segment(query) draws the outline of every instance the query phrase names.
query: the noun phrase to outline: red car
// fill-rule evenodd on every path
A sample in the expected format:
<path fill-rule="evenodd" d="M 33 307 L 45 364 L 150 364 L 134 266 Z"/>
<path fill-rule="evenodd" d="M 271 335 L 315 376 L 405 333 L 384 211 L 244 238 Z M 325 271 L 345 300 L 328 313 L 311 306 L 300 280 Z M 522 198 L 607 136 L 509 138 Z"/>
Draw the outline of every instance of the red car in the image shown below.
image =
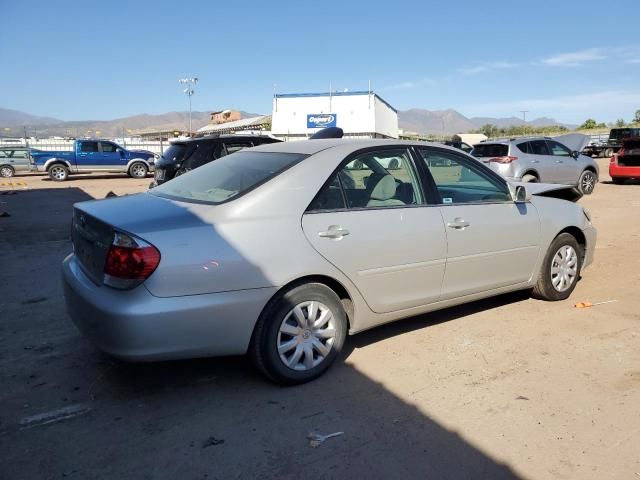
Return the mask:
<path fill-rule="evenodd" d="M 640 137 L 634 137 L 623 140 L 621 149 L 611 157 L 609 168 L 609 173 L 614 184 L 621 184 L 626 180 L 631 178 L 640 179 Z"/>

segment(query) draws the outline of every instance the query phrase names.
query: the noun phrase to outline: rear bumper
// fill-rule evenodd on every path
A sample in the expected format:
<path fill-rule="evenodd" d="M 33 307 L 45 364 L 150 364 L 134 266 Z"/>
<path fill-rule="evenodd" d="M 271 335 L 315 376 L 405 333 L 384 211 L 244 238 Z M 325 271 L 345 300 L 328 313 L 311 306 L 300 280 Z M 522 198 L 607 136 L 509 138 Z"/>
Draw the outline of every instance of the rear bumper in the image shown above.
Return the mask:
<path fill-rule="evenodd" d="M 609 166 L 609 174 L 613 179 L 613 177 L 636 178 L 640 178 L 640 167 L 619 166 L 621 165 L 611 163 Z"/>
<path fill-rule="evenodd" d="M 114 356 L 131 361 L 147 361 L 229 355 L 240 355 L 246 353 L 255 324 L 262 309 L 276 291 L 276 287 L 209 294 L 165 298 L 155 297 L 142 285 L 132 290 L 122 291 L 94 284 L 83 272 L 72 253 L 63 261 L 62 272 L 65 299 L 68 313 L 81 332 L 100 349 Z"/>

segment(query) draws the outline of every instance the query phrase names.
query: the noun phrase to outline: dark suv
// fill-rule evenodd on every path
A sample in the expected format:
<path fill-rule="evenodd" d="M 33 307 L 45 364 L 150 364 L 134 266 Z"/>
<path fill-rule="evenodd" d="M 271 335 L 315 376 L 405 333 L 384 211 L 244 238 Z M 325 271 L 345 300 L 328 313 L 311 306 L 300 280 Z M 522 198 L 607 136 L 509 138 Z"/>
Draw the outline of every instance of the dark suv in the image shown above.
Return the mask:
<path fill-rule="evenodd" d="M 280 141 L 272 137 L 262 136 L 220 135 L 222 136 L 208 136 L 173 142 L 170 146 L 155 163 L 155 169 L 154 180 L 149 187 L 152 188 L 182 174 L 201 166 L 214 160 L 246 148 Z"/>

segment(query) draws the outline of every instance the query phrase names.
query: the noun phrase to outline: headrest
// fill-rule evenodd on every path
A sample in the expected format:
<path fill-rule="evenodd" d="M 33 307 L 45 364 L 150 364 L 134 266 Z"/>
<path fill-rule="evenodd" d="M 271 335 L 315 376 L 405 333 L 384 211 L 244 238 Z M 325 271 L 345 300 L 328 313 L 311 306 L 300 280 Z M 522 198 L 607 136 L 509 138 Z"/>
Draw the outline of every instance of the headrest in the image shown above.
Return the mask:
<path fill-rule="evenodd" d="M 396 192 L 396 182 L 393 176 L 389 174 L 382 176 L 373 189 L 371 193 L 370 198 L 374 200 L 386 200 L 391 199 L 395 196 Z"/>

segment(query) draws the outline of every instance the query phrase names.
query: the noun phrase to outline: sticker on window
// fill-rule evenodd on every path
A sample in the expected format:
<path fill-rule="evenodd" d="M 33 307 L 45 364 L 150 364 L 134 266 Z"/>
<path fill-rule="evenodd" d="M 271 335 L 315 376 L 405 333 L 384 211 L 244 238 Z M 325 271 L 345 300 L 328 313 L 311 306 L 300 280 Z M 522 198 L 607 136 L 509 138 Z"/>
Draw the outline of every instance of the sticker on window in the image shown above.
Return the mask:
<path fill-rule="evenodd" d="M 453 199 L 449 197 L 443 197 L 442 200 L 444 204 L 449 204 L 453 203 Z"/>

